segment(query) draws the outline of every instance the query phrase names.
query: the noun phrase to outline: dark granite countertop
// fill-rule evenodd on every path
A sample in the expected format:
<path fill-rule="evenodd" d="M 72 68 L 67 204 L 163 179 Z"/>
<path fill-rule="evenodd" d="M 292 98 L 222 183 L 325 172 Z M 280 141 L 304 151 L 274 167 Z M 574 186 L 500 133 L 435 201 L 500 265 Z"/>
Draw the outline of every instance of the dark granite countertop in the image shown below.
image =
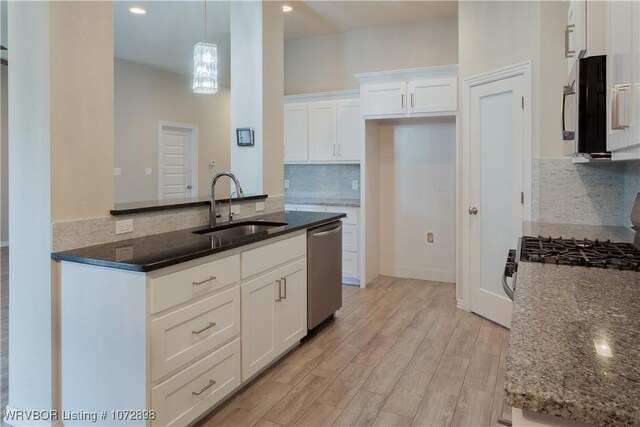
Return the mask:
<path fill-rule="evenodd" d="M 187 208 L 197 206 L 210 206 L 210 197 L 206 196 L 199 196 L 197 197 L 156 200 L 135 202 L 121 203 L 115 204 L 114 208 L 109 213 L 114 216 L 156 211 Z M 246 195 L 241 199 L 234 197 L 230 200 L 235 201 L 261 200 L 265 199 L 269 196 L 263 193 L 262 195 Z M 216 203 L 226 202 L 229 198 L 217 198 Z"/>
<path fill-rule="evenodd" d="M 346 199 L 324 198 L 317 198 L 295 197 L 285 197 L 285 204 L 307 205 L 330 206 L 351 207 L 360 208 L 360 199 Z"/>
<path fill-rule="evenodd" d="M 227 239 L 221 239 L 192 233 L 207 227 L 197 227 L 127 240 L 53 253 L 51 259 L 61 261 L 69 261 L 132 271 L 147 272 L 254 243 L 293 232 L 312 228 L 344 218 L 346 214 L 334 213 L 296 212 L 277 212 L 250 218 L 244 218 L 236 222 L 259 220 L 273 222 L 282 222 L 286 225 L 273 228 L 261 233 L 257 233 L 243 238 Z"/>
<path fill-rule="evenodd" d="M 511 406 L 531 411 L 563 417 L 585 423 L 604 426 L 623 426 L 640 425 L 640 272 L 533 263 L 520 261 L 518 270 L 505 380 L 505 390 L 508 402 Z M 534 224 L 525 224 L 525 234 L 613 240 L 629 242 L 633 240 L 633 231 L 623 227 L 600 227 Z"/>

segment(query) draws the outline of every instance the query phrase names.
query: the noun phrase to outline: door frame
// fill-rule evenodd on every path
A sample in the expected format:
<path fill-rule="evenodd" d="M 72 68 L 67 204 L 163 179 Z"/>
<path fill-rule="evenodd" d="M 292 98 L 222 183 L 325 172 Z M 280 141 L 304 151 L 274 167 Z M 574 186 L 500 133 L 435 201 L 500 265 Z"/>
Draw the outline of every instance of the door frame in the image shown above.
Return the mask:
<path fill-rule="evenodd" d="M 163 128 L 174 128 L 186 130 L 189 132 L 190 166 L 191 183 L 192 187 L 191 191 L 193 196 L 198 196 L 198 143 L 199 139 L 198 134 L 198 125 L 196 124 L 185 123 L 165 121 L 158 121 L 158 149 L 157 182 L 158 200 L 163 200 L 163 193 L 162 189 L 163 185 L 162 173 L 161 173 L 163 165 L 162 151 L 163 141 Z"/>
<path fill-rule="evenodd" d="M 470 183 L 471 179 L 471 140 L 470 136 L 471 120 L 469 114 L 471 107 L 471 92 L 474 87 L 514 77 L 520 76 L 524 77 L 524 105 L 523 128 L 524 132 L 523 149 L 523 186 L 525 195 L 524 200 L 523 221 L 531 221 L 532 183 L 531 169 L 532 159 L 532 93 L 531 60 L 463 79 L 462 139 L 461 144 L 462 155 L 458 156 L 460 163 L 459 174 L 462 196 L 459 200 L 458 211 L 458 221 L 460 233 L 458 235 L 458 259 L 457 284 L 457 307 L 470 312 L 470 305 L 471 286 L 470 282 L 471 272 L 471 218 L 467 211 L 471 201 Z"/>

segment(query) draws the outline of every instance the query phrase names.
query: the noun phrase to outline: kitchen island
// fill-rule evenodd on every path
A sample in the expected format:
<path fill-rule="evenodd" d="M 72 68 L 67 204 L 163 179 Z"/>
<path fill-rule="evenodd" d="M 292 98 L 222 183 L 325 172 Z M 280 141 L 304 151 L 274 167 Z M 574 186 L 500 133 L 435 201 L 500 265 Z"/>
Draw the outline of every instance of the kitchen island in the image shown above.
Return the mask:
<path fill-rule="evenodd" d="M 513 426 L 530 425 L 585 425 L 618 426 L 640 425 L 640 293 L 640 272 L 534 263 L 520 261 L 518 269 L 505 381 L 507 403 L 514 407 Z M 558 236 L 595 239 L 610 239 L 617 242 L 633 242 L 634 232 L 623 227 L 596 227 L 569 225 L 526 224 L 525 235 Z"/>

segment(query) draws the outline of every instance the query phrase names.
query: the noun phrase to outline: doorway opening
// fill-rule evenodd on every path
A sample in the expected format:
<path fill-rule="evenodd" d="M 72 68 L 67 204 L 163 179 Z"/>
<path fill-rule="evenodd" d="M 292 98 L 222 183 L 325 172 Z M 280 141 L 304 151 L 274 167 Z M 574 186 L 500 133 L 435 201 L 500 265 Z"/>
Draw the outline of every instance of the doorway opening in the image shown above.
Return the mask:
<path fill-rule="evenodd" d="M 159 122 L 158 157 L 158 199 L 187 198 L 198 195 L 198 166 L 197 162 L 198 140 L 198 126 L 193 124 L 166 122 Z"/>

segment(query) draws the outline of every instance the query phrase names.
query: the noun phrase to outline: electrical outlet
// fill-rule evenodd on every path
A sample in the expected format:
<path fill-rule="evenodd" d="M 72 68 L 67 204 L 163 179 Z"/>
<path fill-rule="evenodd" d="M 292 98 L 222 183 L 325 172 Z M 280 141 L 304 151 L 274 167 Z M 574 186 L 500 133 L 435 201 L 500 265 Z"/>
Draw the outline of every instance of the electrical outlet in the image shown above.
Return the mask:
<path fill-rule="evenodd" d="M 285 189 L 289 189 L 289 180 L 284 180 L 284 187 Z"/>
<path fill-rule="evenodd" d="M 151 176 L 152 174 L 152 168 L 148 167 L 146 168 L 145 169 L 145 175 L 147 176 Z"/>
<path fill-rule="evenodd" d="M 114 176 L 121 176 L 122 172 L 121 168 L 117 167 L 115 167 L 114 170 Z"/>
<path fill-rule="evenodd" d="M 231 213 L 234 215 L 239 215 L 240 213 L 240 206 L 238 205 L 232 205 L 231 209 Z"/>
<path fill-rule="evenodd" d="M 265 211 L 264 210 L 265 206 L 264 202 L 257 202 L 255 206 L 256 213 L 257 212 Z"/>
<path fill-rule="evenodd" d="M 439 192 L 444 192 L 445 190 L 444 182 L 442 179 L 438 179 L 437 183 L 436 184 L 436 191 Z"/>
<path fill-rule="evenodd" d="M 352 189 L 354 190 L 358 190 L 359 186 L 359 181 L 357 180 L 353 180 L 352 183 Z"/>
<path fill-rule="evenodd" d="M 427 232 L 426 235 L 426 243 L 429 244 L 434 244 L 434 233 L 432 232 Z"/>
<path fill-rule="evenodd" d="M 125 261 L 133 259 L 133 248 L 132 244 L 127 246 L 121 247 L 117 247 L 115 251 L 116 262 L 120 262 Z"/>
<path fill-rule="evenodd" d="M 130 220 L 126 220 L 116 221 L 115 231 L 116 235 L 130 233 L 132 233 L 134 229 L 133 220 L 134 219 L 128 219 Z"/>

